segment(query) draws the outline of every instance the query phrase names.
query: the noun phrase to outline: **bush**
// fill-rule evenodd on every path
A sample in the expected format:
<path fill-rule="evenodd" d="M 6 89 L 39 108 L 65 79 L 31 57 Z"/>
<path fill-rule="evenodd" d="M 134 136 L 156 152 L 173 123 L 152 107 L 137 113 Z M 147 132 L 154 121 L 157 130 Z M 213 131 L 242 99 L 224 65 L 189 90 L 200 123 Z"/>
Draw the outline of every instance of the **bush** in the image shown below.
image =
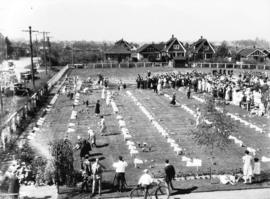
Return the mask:
<path fill-rule="evenodd" d="M 45 168 L 44 175 L 44 179 L 46 183 L 46 184 L 51 185 L 51 184 L 55 184 L 56 170 L 55 164 L 54 160 L 48 160 L 46 165 Z"/>
<path fill-rule="evenodd" d="M 22 148 L 18 150 L 17 156 L 18 157 L 16 158 L 21 160 L 21 162 L 25 162 L 27 165 L 32 164 L 33 161 L 35 157 L 34 155 L 34 151 L 31 148 L 26 142 L 25 144 L 23 144 Z"/>
<path fill-rule="evenodd" d="M 37 157 L 33 160 L 32 164 L 33 172 L 35 176 L 36 185 L 43 185 L 41 184 L 45 183 L 45 169 L 47 162 L 46 160 L 41 157 Z"/>
<path fill-rule="evenodd" d="M 51 148 L 51 153 L 54 158 L 56 170 L 56 181 L 57 185 L 63 185 L 61 184 L 69 185 L 73 185 L 73 175 L 74 171 L 73 162 L 74 161 L 73 156 L 73 149 L 72 144 L 69 140 L 65 139 L 61 139 L 59 140 L 54 140 L 51 144 L 50 142 Z"/>

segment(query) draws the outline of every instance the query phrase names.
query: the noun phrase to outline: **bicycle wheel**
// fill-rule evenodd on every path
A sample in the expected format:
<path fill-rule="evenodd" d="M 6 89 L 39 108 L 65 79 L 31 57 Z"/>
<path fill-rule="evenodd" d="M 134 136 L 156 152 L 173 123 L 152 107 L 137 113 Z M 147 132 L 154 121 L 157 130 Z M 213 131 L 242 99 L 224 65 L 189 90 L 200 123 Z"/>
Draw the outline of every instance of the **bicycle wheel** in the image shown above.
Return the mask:
<path fill-rule="evenodd" d="M 155 196 L 156 199 L 160 198 L 161 199 L 168 199 L 169 197 L 169 191 L 168 187 L 167 187 L 163 185 L 161 186 L 160 186 L 156 189 Z"/>
<path fill-rule="evenodd" d="M 133 191 L 132 189 L 130 193 L 130 197 L 131 199 L 142 198 L 140 197 L 144 196 L 144 190 L 142 188 L 138 187 L 134 188 Z"/>

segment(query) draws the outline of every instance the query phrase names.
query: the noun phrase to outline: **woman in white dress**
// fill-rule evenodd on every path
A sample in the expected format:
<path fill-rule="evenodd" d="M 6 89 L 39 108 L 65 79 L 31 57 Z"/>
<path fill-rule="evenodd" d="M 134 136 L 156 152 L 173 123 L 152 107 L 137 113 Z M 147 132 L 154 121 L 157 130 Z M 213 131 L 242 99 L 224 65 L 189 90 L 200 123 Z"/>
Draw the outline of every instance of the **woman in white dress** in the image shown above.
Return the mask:
<path fill-rule="evenodd" d="M 105 87 L 103 87 L 101 97 L 101 99 L 105 99 L 105 91 L 106 91 Z"/>
<path fill-rule="evenodd" d="M 159 79 L 158 82 L 157 90 L 159 95 L 161 94 L 162 87 L 161 84 L 161 79 Z"/>
<path fill-rule="evenodd" d="M 247 150 L 246 149 L 245 154 L 242 158 L 243 162 L 243 175 L 244 183 L 247 183 L 249 180 L 249 183 L 253 182 L 251 181 L 252 175 L 252 159 L 253 159 L 251 155 L 249 155 L 249 151 Z"/>
<path fill-rule="evenodd" d="M 231 88 L 229 85 L 226 89 L 225 94 L 225 100 L 227 103 L 230 99 L 230 94 Z"/>

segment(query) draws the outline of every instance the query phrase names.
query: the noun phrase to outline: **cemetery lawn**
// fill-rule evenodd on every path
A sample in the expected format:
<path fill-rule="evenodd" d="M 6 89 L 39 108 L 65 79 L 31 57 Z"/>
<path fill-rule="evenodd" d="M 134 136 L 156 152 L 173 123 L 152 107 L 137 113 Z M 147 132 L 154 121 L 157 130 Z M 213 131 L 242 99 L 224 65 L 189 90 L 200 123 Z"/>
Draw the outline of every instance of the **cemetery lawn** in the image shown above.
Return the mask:
<path fill-rule="evenodd" d="M 119 128 L 118 122 L 111 106 L 106 106 L 105 101 L 101 99 L 101 113 L 104 115 L 109 133 L 108 136 L 97 136 L 97 147 L 92 150 L 91 155 L 93 162 L 96 157 L 101 158 L 101 162 L 106 168 L 103 177 L 104 184 L 103 188 L 102 197 L 109 197 L 128 196 L 129 192 L 120 193 L 114 192 L 111 189 L 115 173 L 112 167 L 113 162 L 117 161 L 119 155 L 122 155 L 129 165 L 126 171 L 126 178 L 128 186 L 132 187 L 137 184 L 138 180 L 141 175 L 143 170 L 147 168 L 157 177 L 163 177 L 164 159 L 169 159 L 174 166 L 178 177 L 187 175 L 208 174 L 210 165 L 215 173 L 228 173 L 238 170 L 242 167 L 242 157 L 245 149 L 238 146 L 232 143 L 226 151 L 216 151 L 215 166 L 209 164 L 209 152 L 204 148 L 199 146 L 193 141 L 190 131 L 194 127 L 195 119 L 188 113 L 179 106 L 173 107 L 169 105 L 169 100 L 163 96 L 158 96 L 151 90 L 139 90 L 135 89 L 135 81 L 137 73 L 145 73 L 147 69 L 154 72 L 176 70 L 173 68 L 158 68 L 110 69 L 73 69 L 69 76 L 78 76 L 83 79 L 85 79 L 90 76 L 96 79 L 98 72 L 106 77 L 110 76 L 109 81 L 115 84 L 120 80 L 129 84 L 127 90 L 117 91 L 114 84 L 110 88 L 115 94 L 114 100 L 118 107 L 119 113 L 123 118 L 134 142 L 139 143 L 145 142 L 153 147 L 150 152 L 142 152 L 139 148 L 139 153 L 137 157 L 144 160 L 145 164 L 141 165 L 137 168 L 134 167 L 133 160 Z M 68 137 L 75 146 L 77 139 L 77 135 L 87 139 L 87 128 L 90 126 L 94 131 L 98 132 L 98 126 L 97 124 L 100 119 L 94 115 L 94 107 L 96 102 L 101 96 L 101 89 L 93 89 L 93 93 L 87 94 L 80 93 L 80 104 L 73 109 L 79 112 L 76 120 L 70 119 L 74 100 L 70 100 L 66 95 L 60 95 L 52 109 L 48 114 L 42 128 L 30 142 L 38 155 L 47 156 L 43 151 L 48 151 L 48 144 L 55 139 L 64 138 L 70 122 L 75 123 L 75 132 L 68 133 Z M 211 184 L 210 179 L 196 179 L 192 180 L 175 181 L 175 187 L 179 189 L 175 191 L 175 194 L 188 193 L 192 191 L 209 191 L 258 188 L 269 187 L 269 182 L 253 184 L 244 184 L 241 182 L 235 185 L 222 185 L 213 180 Z M 155 118 L 163 128 L 165 128 L 181 147 L 185 148 L 184 152 L 187 156 L 202 159 L 202 167 L 197 168 L 191 167 L 186 167 L 185 162 L 181 161 L 181 156 L 175 153 L 165 139 L 158 132 L 144 114 L 126 93 L 128 89 Z M 260 153 L 265 155 L 269 154 L 268 138 L 263 137 L 266 135 L 259 134 L 252 129 L 240 125 L 237 135 L 241 136 L 244 142 L 261 149 Z M 79 193 L 80 187 L 74 188 L 60 187 L 60 198 L 85 198 L 89 197 L 89 193 Z M 177 100 L 182 103 L 195 110 L 197 106 L 202 105 L 197 101 L 193 100 L 187 100 L 183 93 L 177 91 Z M 79 151 L 74 151 L 74 165 L 76 170 L 80 170 L 80 162 Z M 262 164 L 262 168 L 263 172 L 270 172 L 269 164 Z M 85 100 L 89 100 L 89 108 L 81 103 Z M 173 90 L 165 90 L 168 94 L 172 94 Z"/>

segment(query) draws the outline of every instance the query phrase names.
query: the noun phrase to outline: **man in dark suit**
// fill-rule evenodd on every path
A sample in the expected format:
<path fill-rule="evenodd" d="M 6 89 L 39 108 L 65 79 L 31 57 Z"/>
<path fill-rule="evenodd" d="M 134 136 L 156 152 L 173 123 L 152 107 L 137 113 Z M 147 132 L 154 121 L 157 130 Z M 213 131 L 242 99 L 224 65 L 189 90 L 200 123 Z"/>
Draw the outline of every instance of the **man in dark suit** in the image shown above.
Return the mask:
<path fill-rule="evenodd" d="M 175 177 L 175 170 L 173 165 L 169 164 L 169 160 L 167 160 L 169 159 L 165 160 L 165 169 L 164 167 L 165 175 L 165 181 L 167 185 L 169 190 L 170 190 L 170 187 L 172 190 L 176 190 L 175 189 L 172 184 L 172 181 Z"/>

